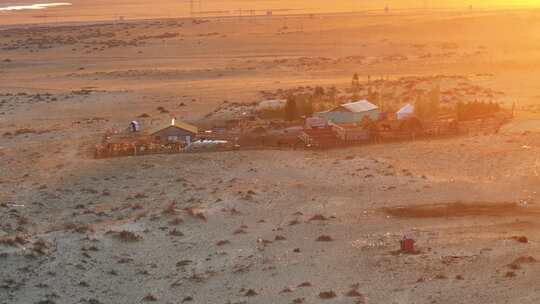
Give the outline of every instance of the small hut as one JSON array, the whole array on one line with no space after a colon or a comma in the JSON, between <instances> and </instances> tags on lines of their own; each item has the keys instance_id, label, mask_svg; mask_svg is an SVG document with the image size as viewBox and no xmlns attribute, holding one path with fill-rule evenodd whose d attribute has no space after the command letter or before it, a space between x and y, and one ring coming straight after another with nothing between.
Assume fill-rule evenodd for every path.
<instances>
[{"instance_id":1,"label":"small hut","mask_svg":"<svg viewBox=\"0 0 540 304\"><path fill-rule=\"evenodd\" d=\"M198 129L197 127L184 122L179 121L175 119L172 119L171 124L166 126L161 127L152 132L150 136L153 140L162 144L181 143L186 144L190 144L191 142L198 133Z\"/></svg>"}]
</instances>

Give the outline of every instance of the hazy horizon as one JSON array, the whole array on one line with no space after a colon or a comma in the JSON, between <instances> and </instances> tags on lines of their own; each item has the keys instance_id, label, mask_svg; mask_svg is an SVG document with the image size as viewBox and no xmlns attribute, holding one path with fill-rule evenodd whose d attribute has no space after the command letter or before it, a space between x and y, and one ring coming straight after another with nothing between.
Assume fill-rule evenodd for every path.
<instances>
[{"instance_id":1,"label":"hazy horizon","mask_svg":"<svg viewBox=\"0 0 540 304\"><path fill-rule=\"evenodd\" d=\"M472 5L475 8L487 9L491 8L520 7L537 7L538 3L534 1L526 0L502 1L498 0L448 1L410 0L401 1L399 0L381 0L377 1L355 0L342 0L330 3L322 0L313 0L309 1L303 0L194 0L194 10L198 11L252 9L296 9L333 12L338 11L350 11L366 9L384 9L387 5L390 9L423 8L467 8ZM190 0L184 0L176 1L168 0L156 1L149 4L145 1L139 0L106 1L100 0L44 1L20 0L0 0L0 7L38 4L62 2L67 2L72 3L74 7L103 6L111 8L117 7L144 6L150 12L162 9L169 8L190 10Z\"/></svg>"},{"instance_id":2,"label":"hazy horizon","mask_svg":"<svg viewBox=\"0 0 540 304\"><path fill-rule=\"evenodd\" d=\"M15 24L88 21L99 20L115 20L122 16L127 19L173 18L194 16L201 17L264 15L268 10L272 10L274 15L287 14L292 14L357 12L373 10L383 10L387 6L393 11L404 9L428 9L467 10L471 4L475 11L509 9L533 8L539 5L533 1L519 0L511 1L487 0L465 1L392 0L384 1L365 1L343 0L330 3L322 0L207 0L194 0L192 5L190 0L163 0L150 3L143 0L120 0L116 1L94 0L37 1L25 0L0 0L0 24L6 25ZM10 10L10 6L29 6L28 9L16 10ZM49 3L57 3L66 2L71 5L42 5Z\"/></svg>"}]
</instances>

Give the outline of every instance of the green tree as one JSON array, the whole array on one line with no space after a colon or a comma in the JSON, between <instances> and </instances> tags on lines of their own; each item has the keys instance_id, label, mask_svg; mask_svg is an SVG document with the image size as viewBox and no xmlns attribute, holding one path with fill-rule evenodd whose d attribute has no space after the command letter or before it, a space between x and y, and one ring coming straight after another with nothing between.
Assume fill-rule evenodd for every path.
<instances>
[{"instance_id":1,"label":"green tree","mask_svg":"<svg viewBox=\"0 0 540 304\"><path fill-rule=\"evenodd\" d=\"M440 103L440 94L438 89L431 90L427 95L418 95L415 104L415 115L419 118L423 120L429 120L436 119L438 115L439 111Z\"/></svg>"},{"instance_id":2,"label":"green tree","mask_svg":"<svg viewBox=\"0 0 540 304\"><path fill-rule=\"evenodd\" d=\"M285 115L287 120L290 121L296 120L299 117L297 104L296 100L296 96L291 95L287 97L287 99L285 107Z\"/></svg>"},{"instance_id":3,"label":"green tree","mask_svg":"<svg viewBox=\"0 0 540 304\"><path fill-rule=\"evenodd\" d=\"M323 87L319 86L316 86L318 87L315 87L313 95L316 97L323 97L325 95L325 91Z\"/></svg>"},{"instance_id":4,"label":"green tree","mask_svg":"<svg viewBox=\"0 0 540 304\"><path fill-rule=\"evenodd\" d=\"M351 82L352 87L352 91L356 93L357 92L359 91L360 86L359 77L357 73L355 73L352 78L352 84Z\"/></svg>"},{"instance_id":5,"label":"green tree","mask_svg":"<svg viewBox=\"0 0 540 304\"><path fill-rule=\"evenodd\" d=\"M336 99L338 94L338 91L336 87L334 86L331 87L327 89L327 94L329 101L333 103Z\"/></svg>"}]
</instances>

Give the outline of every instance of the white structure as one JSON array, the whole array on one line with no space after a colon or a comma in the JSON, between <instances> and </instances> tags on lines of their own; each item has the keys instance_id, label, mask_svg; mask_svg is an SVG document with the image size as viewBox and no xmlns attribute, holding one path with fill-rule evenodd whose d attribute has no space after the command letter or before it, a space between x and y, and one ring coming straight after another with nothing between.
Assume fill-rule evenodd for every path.
<instances>
[{"instance_id":1,"label":"white structure","mask_svg":"<svg viewBox=\"0 0 540 304\"><path fill-rule=\"evenodd\" d=\"M278 99L274 100L266 100L259 102L259 104L257 106L257 110L261 111L262 110L272 109L273 110L281 109L285 107L287 101L282 99Z\"/></svg>"},{"instance_id":2,"label":"white structure","mask_svg":"<svg viewBox=\"0 0 540 304\"><path fill-rule=\"evenodd\" d=\"M399 120L402 120L412 116L414 115L414 106L408 103L399 110L396 112L398 121Z\"/></svg>"},{"instance_id":3,"label":"white structure","mask_svg":"<svg viewBox=\"0 0 540 304\"><path fill-rule=\"evenodd\" d=\"M319 117L307 117L305 121L305 128L309 129L318 128L323 128L328 126L328 122L325 118Z\"/></svg>"},{"instance_id":4,"label":"white structure","mask_svg":"<svg viewBox=\"0 0 540 304\"><path fill-rule=\"evenodd\" d=\"M135 121L132 121L130 124L130 131L133 132L139 132L141 127L139 122Z\"/></svg>"},{"instance_id":5,"label":"white structure","mask_svg":"<svg viewBox=\"0 0 540 304\"><path fill-rule=\"evenodd\" d=\"M380 112L378 107L370 102L366 100L362 100L354 102L347 103L325 112L321 112L315 113L315 116L320 117L337 124L352 124L361 122L364 117L367 117L374 121L378 120Z\"/></svg>"}]
</instances>

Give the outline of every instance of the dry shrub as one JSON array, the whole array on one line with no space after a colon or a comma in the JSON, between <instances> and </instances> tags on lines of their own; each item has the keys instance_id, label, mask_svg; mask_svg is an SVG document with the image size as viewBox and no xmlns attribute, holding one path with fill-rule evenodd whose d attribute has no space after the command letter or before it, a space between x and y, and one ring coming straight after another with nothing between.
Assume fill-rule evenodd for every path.
<instances>
[{"instance_id":1,"label":"dry shrub","mask_svg":"<svg viewBox=\"0 0 540 304\"><path fill-rule=\"evenodd\" d=\"M30 223L29 219L25 217L22 216L18 218L17 221L18 225L25 225Z\"/></svg>"},{"instance_id":2,"label":"dry shrub","mask_svg":"<svg viewBox=\"0 0 540 304\"><path fill-rule=\"evenodd\" d=\"M509 272L506 272L505 277L510 278L512 278L516 276L517 275L513 272L511 271L507 271Z\"/></svg>"},{"instance_id":3,"label":"dry shrub","mask_svg":"<svg viewBox=\"0 0 540 304\"><path fill-rule=\"evenodd\" d=\"M209 276L204 274L196 273L195 272L190 276L187 278L191 281L198 282L203 282L207 280Z\"/></svg>"},{"instance_id":4,"label":"dry shrub","mask_svg":"<svg viewBox=\"0 0 540 304\"><path fill-rule=\"evenodd\" d=\"M138 193L134 195L134 198L139 199L147 198L147 195L143 193Z\"/></svg>"},{"instance_id":5,"label":"dry shrub","mask_svg":"<svg viewBox=\"0 0 540 304\"><path fill-rule=\"evenodd\" d=\"M292 220L289 222L289 226L297 225L300 224L300 221L299 221L295 219L296 220Z\"/></svg>"},{"instance_id":6,"label":"dry shrub","mask_svg":"<svg viewBox=\"0 0 540 304\"><path fill-rule=\"evenodd\" d=\"M534 257L530 256L524 256L517 258L511 263L507 265L510 269L515 270L521 269L521 265L524 264L528 264L537 263L537 261Z\"/></svg>"},{"instance_id":7,"label":"dry shrub","mask_svg":"<svg viewBox=\"0 0 540 304\"><path fill-rule=\"evenodd\" d=\"M92 228L87 225L81 225L79 226L78 226L74 229L73 230L74 232L83 234L84 233L91 232L95 231Z\"/></svg>"},{"instance_id":8,"label":"dry shrub","mask_svg":"<svg viewBox=\"0 0 540 304\"><path fill-rule=\"evenodd\" d=\"M19 235L12 237L4 237L0 238L0 244L8 246L12 246L23 245L29 242L28 241L26 238L26 237Z\"/></svg>"},{"instance_id":9,"label":"dry shrub","mask_svg":"<svg viewBox=\"0 0 540 304\"><path fill-rule=\"evenodd\" d=\"M265 246L271 244L272 242L272 241L260 238L258 238L257 241L257 243L261 243Z\"/></svg>"},{"instance_id":10,"label":"dry shrub","mask_svg":"<svg viewBox=\"0 0 540 304\"><path fill-rule=\"evenodd\" d=\"M258 294L257 292L252 289L249 289L244 295L244 296L249 297L257 296Z\"/></svg>"},{"instance_id":11,"label":"dry shrub","mask_svg":"<svg viewBox=\"0 0 540 304\"><path fill-rule=\"evenodd\" d=\"M176 229L174 229L168 233L170 234L168 235L174 236L181 237L185 235L180 231L175 228Z\"/></svg>"},{"instance_id":12,"label":"dry shrub","mask_svg":"<svg viewBox=\"0 0 540 304\"><path fill-rule=\"evenodd\" d=\"M331 299L336 297L337 296L335 292L333 291L324 291L319 293L319 298L324 299Z\"/></svg>"},{"instance_id":13,"label":"dry shrub","mask_svg":"<svg viewBox=\"0 0 540 304\"><path fill-rule=\"evenodd\" d=\"M64 223L63 226L64 230L74 230L78 227L77 226L75 223L67 222L69 223Z\"/></svg>"},{"instance_id":14,"label":"dry shrub","mask_svg":"<svg viewBox=\"0 0 540 304\"><path fill-rule=\"evenodd\" d=\"M121 231L122 232L117 233L117 237L121 240L127 242L134 242L142 240L142 237L138 235L133 232L125 230Z\"/></svg>"},{"instance_id":15,"label":"dry shrub","mask_svg":"<svg viewBox=\"0 0 540 304\"><path fill-rule=\"evenodd\" d=\"M300 284L296 287L312 287L312 284L309 282L304 282Z\"/></svg>"},{"instance_id":16,"label":"dry shrub","mask_svg":"<svg viewBox=\"0 0 540 304\"><path fill-rule=\"evenodd\" d=\"M247 233L244 229L240 228L236 230L232 233L236 235L241 234L245 234Z\"/></svg>"},{"instance_id":17,"label":"dry shrub","mask_svg":"<svg viewBox=\"0 0 540 304\"><path fill-rule=\"evenodd\" d=\"M31 245L33 245L32 250L35 252L43 255L46 254L46 251L49 247L47 243L43 240L37 240Z\"/></svg>"},{"instance_id":18,"label":"dry shrub","mask_svg":"<svg viewBox=\"0 0 540 304\"><path fill-rule=\"evenodd\" d=\"M141 204L137 203L138 204L134 204L131 208L132 210L136 210L143 209L143 206Z\"/></svg>"},{"instance_id":19,"label":"dry shrub","mask_svg":"<svg viewBox=\"0 0 540 304\"><path fill-rule=\"evenodd\" d=\"M328 242L333 241L333 238L327 235L323 235L319 236L316 240L316 241L323 242Z\"/></svg>"},{"instance_id":20,"label":"dry shrub","mask_svg":"<svg viewBox=\"0 0 540 304\"><path fill-rule=\"evenodd\" d=\"M362 294L355 289L353 289L349 290L346 294L345 292L345 296L350 297L363 297L363 294Z\"/></svg>"},{"instance_id":21,"label":"dry shrub","mask_svg":"<svg viewBox=\"0 0 540 304\"><path fill-rule=\"evenodd\" d=\"M122 257L118 259L117 263L120 264L125 264L133 262L133 259L128 257Z\"/></svg>"},{"instance_id":22,"label":"dry shrub","mask_svg":"<svg viewBox=\"0 0 540 304\"><path fill-rule=\"evenodd\" d=\"M435 277L435 279L439 280L443 280L447 279L447 276L443 274L437 274Z\"/></svg>"},{"instance_id":23,"label":"dry shrub","mask_svg":"<svg viewBox=\"0 0 540 304\"><path fill-rule=\"evenodd\" d=\"M13 136L15 136L29 134L39 133L39 132L33 129L27 128L22 128L20 129L16 129L18 130L14 131Z\"/></svg>"},{"instance_id":24,"label":"dry shrub","mask_svg":"<svg viewBox=\"0 0 540 304\"><path fill-rule=\"evenodd\" d=\"M182 260L176 263L176 267L180 267L187 266L193 262L190 260Z\"/></svg>"},{"instance_id":25,"label":"dry shrub","mask_svg":"<svg viewBox=\"0 0 540 304\"><path fill-rule=\"evenodd\" d=\"M143 298L143 301L156 301L158 300L157 297L150 293L146 294Z\"/></svg>"},{"instance_id":26,"label":"dry shrub","mask_svg":"<svg viewBox=\"0 0 540 304\"><path fill-rule=\"evenodd\" d=\"M528 238L525 236L514 236L510 238L520 243L528 243Z\"/></svg>"},{"instance_id":27,"label":"dry shrub","mask_svg":"<svg viewBox=\"0 0 540 304\"><path fill-rule=\"evenodd\" d=\"M293 300L292 303L295 304L300 304L305 302L305 298L297 298Z\"/></svg>"},{"instance_id":28,"label":"dry shrub","mask_svg":"<svg viewBox=\"0 0 540 304\"><path fill-rule=\"evenodd\" d=\"M293 289L289 287L285 287L285 288L281 290L281 293L289 293L293 291Z\"/></svg>"},{"instance_id":29,"label":"dry shrub","mask_svg":"<svg viewBox=\"0 0 540 304\"><path fill-rule=\"evenodd\" d=\"M223 246L231 243L229 242L231 241L225 240L221 240L217 242L216 245L219 246Z\"/></svg>"},{"instance_id":30,"label":"dry shrub","mask_svg":"<svg viewBox=\"0 0 540 304\"><path fill-rule=\"evenodd\" d=\"M320 214L317 214L313 216L308 220L308 222L315 221L324 221L329 220L326 217Z\"/></svg>"},{"instance_id":31,"label":"dry shrub","mask_svg":"<svg viewBox=\"0 0 540 304\"><path fill-rule=\"evenodd\" d=\"M184 222L182 218L178 217L176 218L175 218L168 222L171 225L179 225L183 223Z\"/></svg>"},{"instance_id":32,"label":"dry shrub","mask_svg":"<svg viewBox=\"0 0 540 304\"><path fill-rule=\"evenodd\" d=\"M207 219L205 215L200 211L195 208L186 208L185 210L188 214L189 215L196 218L200 219L204 221L207 221Z\"/></svg>"},{"instance_id":33,"label":"dry shrub","mask_svg":"<svg viewBox=\"0 0 540 304\"><path fill-rule=\"evenodd\" d=\"M520 264L527 264L536 263L537 261L534 257L530 256L523 256L514 260L513 263Z\"/></svg>"},{"instance_id":34,"label":"dry shrub","mask_svg":"<svg viewBox=\"0 0 540 304\"><path fill-rule=\"evenodd\" d=\"M137 221L147 216L147 212L145 211L143 212L141 212L137 214L134 216L134 220Z\"/></svg>"},{"instance_id":35,"label":"dry shrub","mask_svg":"<svg viewBox=\"0 0 540 304\"><path fill-rule=\"evenodd\" d=\"M275 238L276 241L285 240L286 240L286 237L281 235L276 235Z\"/></svg>"},{"instance_id":36,"label":"dry shrub","mask_svg":"<svg viewBox=\"0 0 540 304\"><path fill-rule=\"evenodd\" d=\"M177 211L176 210L176 202L171 202L167 207L166 206L162 212L162 214L167 215L175 215Z\"/></svg>"},{"instance_id":37,"label":"dry shrub","mask_svg":"<svg viewBox=\"0 0 540 304\"><path fill-rule=\"evenodd\" d=\"M241 215L242 213L235 208L231 208L233 209L229 209L231 210L229 211L231 215Z\"/></svg>"},{"instance_id":38,"label":"dry shrub","mask_svg":"<svg viewBox=\"0 0 540 304\"><path fill-rule=\"evenodd\" d=\"M158 106L160 107L157 107L157 109L160 113L165 114L165 113L169 113L169 111L163 107L162 106Z\"/></svg>"}]
</instances>

